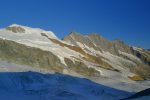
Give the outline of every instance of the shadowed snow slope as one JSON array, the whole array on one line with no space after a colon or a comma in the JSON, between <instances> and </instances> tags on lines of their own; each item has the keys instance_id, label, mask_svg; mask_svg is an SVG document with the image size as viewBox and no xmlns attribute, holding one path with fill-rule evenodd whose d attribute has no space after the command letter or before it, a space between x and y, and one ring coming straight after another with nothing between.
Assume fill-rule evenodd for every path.
<instances>
[{"instance_id":1,"label":"shadowed snow slope","mask_svg":"<svg viewBox=\"0 0 150 100\"><path fill-rule=\"evenodd\" d=\"M83 78L72 77L72 76L60 74L59 73L51 74L43 74L36 72L1 72L0 75L0 98L3 100L49 100L119 100L120 98L124 98L129 96L132 94L131 93L115 89L98 84L91 81L87 79Z\"/></svg>"}]
</instances>

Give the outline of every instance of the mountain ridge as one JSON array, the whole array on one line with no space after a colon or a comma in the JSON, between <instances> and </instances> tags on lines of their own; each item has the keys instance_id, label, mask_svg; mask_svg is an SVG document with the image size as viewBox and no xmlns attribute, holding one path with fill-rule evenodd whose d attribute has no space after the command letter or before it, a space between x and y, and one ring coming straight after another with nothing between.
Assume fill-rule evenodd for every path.
<instances>
[{"instance_id":1,"label":"mountain ridge","mask_svg":"<svg viewBox=\"0 0 150 100\"><path fill-rule=\"evenodd\" d=\"M150 87L150 55L149 51L142 48L130 46L119 40L110 41L95 33L94 34L84 35L75 32L75 33L72 32L62 40L57 37L54 33L50 31L46 31L38 28L33 28L25 26L14 24L0 30L0 83L0 97L6 100L14 99L19 100L21 96L23 99L28 100L34 99L40 100L52 98L53 99L61 99L66 100L70 99L74 100L78 99L81 100L85 99L92 100L106 99L107 100L117 100L131 96L133 94L146 89Z\"/></svg>"},{"instance_id":2,"label":"mountain ridge","mask_svg":"<svg viewBox=\"0 0 150 100\"><path fill-rule=\"evenodd\" d=\"M47 51L52 53L51 57L54 54L56 58L60 60L59 64L60 64L62 68L62 73L64 71L63 70L67 70L68 73L70 70L86 76L102 76L111 77L112 79L113 74L118 76L117 77L134 80L142 80L149 79L150 77L149 73L150 71L150 58L149 54L146 50L142 49L137 49L137 48L126 45L123 41L118 40L112 41L110 41L95 33L91 34L85 36L75 32L76 33L72 32L62 40L58 39L53 32L40 29L36 28L32 28L25 26L14 24L0 30L1 45L2 43L4 44L1 48L1 52L9 56L12 54L9 55L3 51L4 47L6 47L10 48L15 50L16 47L13 47L6 42L11 43L13 43L10 41L13 41L22 45L36 48L40 48L42 50L39 52L43 52ZM35 61L38 65L38 56L34 56L38 54L34 53L34 51L31 55L35 57L34 60L31 57L31 61ZM54 62L47 60L40 62L43 63L47 63L46 65L47 67L51 66L48 64L53 64ZM25 54L27 59L28 58L27 54L31 51L31 49L27 49ZM20 55L21 59L24 56L17 53L15 51L11 51L13 52ZM109 72L113 73L109 75L107 71L111 71ZM19 45L14 43L12 45L18 46ZM17 50L21 50L20 46ZM5 48L6 52L9 49ZM55 65L53 67L57 69ZM93 74L96 73L98 74Z\"/></svg>"}]
</instances>

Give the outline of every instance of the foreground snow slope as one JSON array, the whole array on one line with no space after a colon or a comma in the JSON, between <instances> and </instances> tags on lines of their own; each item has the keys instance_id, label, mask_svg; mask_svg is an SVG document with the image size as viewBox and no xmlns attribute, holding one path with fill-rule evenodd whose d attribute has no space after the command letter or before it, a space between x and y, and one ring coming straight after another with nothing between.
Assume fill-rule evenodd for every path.
<instances>
[{"instance_id":1,"label":"foreground snow slope","mask_svg":"<svg viewBox=\"0 0 150 100\"><path fill-rule=\"evenodd\" d=\"M127 97L131 95L129 92L127 92L115 89L102 85L95 83L89 80L83 78L79 78L61 74L43 74L35 72L1 72L0 75L0 98L3 100L35 100L33 99L38 100L118 100L118 99Z\"/></svg>"},{"instance_id":2,"label":"foreground snow slope","mask_svg":"<svg viewBox=\"0 0 150 100\"><path fill-rule=\"evenodd\" d=\"M131 95L136 92L138 92L145 89L149 87L149 83L148 81L143 84L141 81L141 83L135 82L124 82L104 77L97 78L95 79L90 79L96 82L93 82L87 79L82 76L75 74L73 75L77 77L74 77L69 75L65 75L47 71L43 69L39 68L33 68L29 66L23 66L11 63L4 61L0 61L0 98L3 98L3 100L34 100L32 99L41 100L116 100L129 97Z\"/></svg>"}]
</instances>

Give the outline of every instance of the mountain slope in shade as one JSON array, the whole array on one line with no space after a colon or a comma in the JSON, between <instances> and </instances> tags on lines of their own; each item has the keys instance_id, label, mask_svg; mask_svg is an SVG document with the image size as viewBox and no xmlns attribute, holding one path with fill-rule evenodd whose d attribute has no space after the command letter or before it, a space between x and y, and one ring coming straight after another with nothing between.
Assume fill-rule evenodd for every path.
<instances>
[{"instance_id":1,"label":"mountain slope in shade","mask_svg":"<svg viewBox=\"0 0 150 100\"><path fill-rule=\"evenodd\" d=\"M34 100L32 99L41 100L87 100L118 100L121 98L123 98L131 95L131 93L115 89L98 84L86 79L82 78L73 77L68 75L64 75L56 73L57 74L43 74L35 72L1 72L0 75L0 96L2 100Z\"/></svg>"}]
</instances>

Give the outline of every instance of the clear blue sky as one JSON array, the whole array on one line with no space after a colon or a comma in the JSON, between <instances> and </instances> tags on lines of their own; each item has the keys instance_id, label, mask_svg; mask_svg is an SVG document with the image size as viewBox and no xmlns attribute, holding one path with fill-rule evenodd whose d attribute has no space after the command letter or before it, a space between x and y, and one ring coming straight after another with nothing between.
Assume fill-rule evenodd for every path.
<instances>
[{"instance_id":1,"label":"clear blue sky","mask_svg":"<svg viewBox=\"0 0 150 100\"><path fill-rule=\"evenodd\" d=\"M128 44L132 45L139 46L146 48L150 48L150 0L0 0L0 27L2 28L14 23L28 26L41 28L55 32L55 33L59 38L63 38L64 36L68 34L72 31L76 31L81 33L83 34L87 34L93 32L95 32L110 40L112 40L118 38L124 41Z\"/></svg>"}]
</instances>

